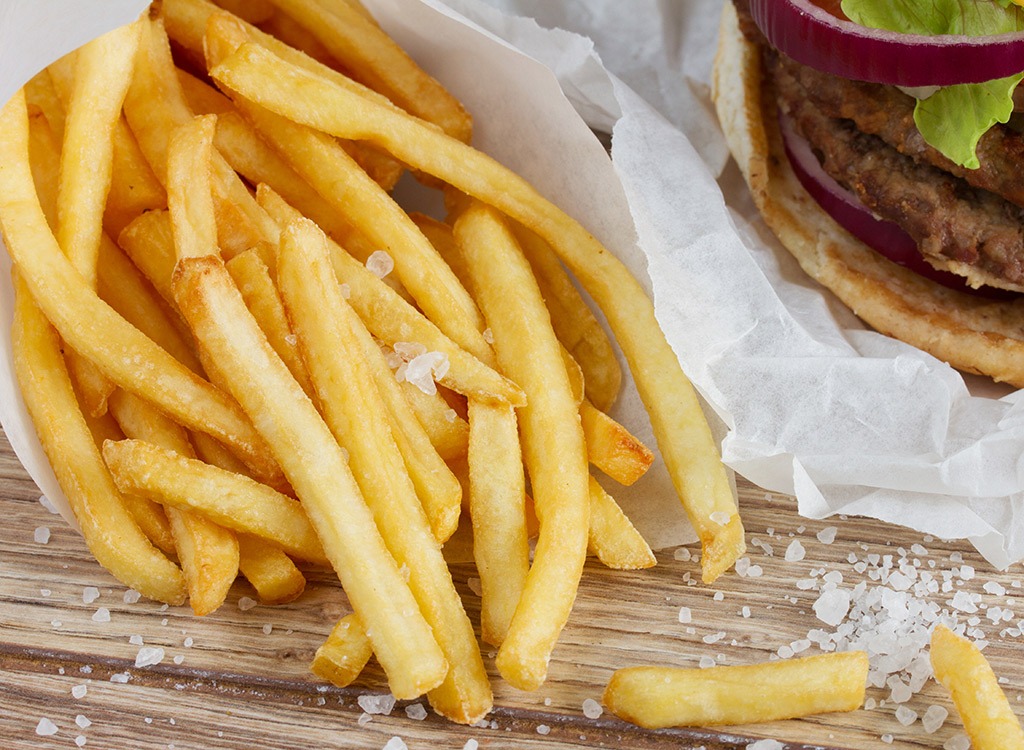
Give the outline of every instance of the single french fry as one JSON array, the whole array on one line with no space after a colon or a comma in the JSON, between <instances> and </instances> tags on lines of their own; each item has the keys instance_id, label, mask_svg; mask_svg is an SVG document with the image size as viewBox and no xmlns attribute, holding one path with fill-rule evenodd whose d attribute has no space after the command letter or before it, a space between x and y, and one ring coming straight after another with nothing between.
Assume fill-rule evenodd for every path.
<instances>
[{"instance_id":1,"label":"single french fry","mask_svg":"<svg viewBox=\"0 0 1024 750\"><path fill-rule=\"evenodd\" d=\"M619 423L586 400L580 406L580 416L588 448L588 458L592 464L620 484L628 486L634 483L649 469L654 459L653 452Z\"/></svg>"},{"instance_id":2,"label":"single french fry","mask_svg":"<svg viewBox=\"0 0 1024 750\"><path fill-rule=\"evenodd\" d=\"M615 501L592 476L589 482L591 517L588 548L607 567L620 570L633 570L650 568L656 565L656 559L650 547Z\"/></svg>"},{"instance_id":3,"label":"single french fry","mask_svg":"<svg viewBox=\"0 0 1024 750\"><path fill-rule=\"evenodd\" d=\"M349 464L394 560L409 569L408 584L450 666L443 682L427 694L436 712L460 723L473 724L488 713L492 705L491 690L471 622L465 612L448 569L391 432L384 405L363 354L363 346L356 332L363 324L342 297L329 258L326 236L311 221L303 219L292 223L283 231L278 261L278 284L304 359L322 405L324 416L337 440L349 450Z\"/></svg>"},{"instance_id":4,"label":"single french fry","mask_svg":"<svg viewBox=\"0 0 1024 750\"><path fill-rule=\"evenodd\" d=\"M168 203L174 241L176 258L218 254L216 211L214 203L211 171L216 115L200 115L173 129L168 145L167 158L167 181Z\"/></svg>"},{"instance_id":5,"label":"single french fry","mask_svg":"<svg viewBox=\"0 0 1024 750\"><path fill-rule=\"evenodd\" d=\"M372 334L390 346L400 341L421 343L429 351L444 352L451 366L440 382L455 391L483 400L504 400L518 407L525 402L521 388L461 348L394 291L334 242L327 243L338 282L347 285L350 303ZM303 215L262 184L257 191L258 201L281 226L285 226Z\"/></svg>"},{"instance_id":6,"label":"single french fry","mask_svg":"<svg viewBox=\"0 0 1024 750\"><path fill-rule=\"evenodd\" d=\"M225 264L249 310L266 336L270 344L307 395L314 396L314 391L304 364L298 351L297 343L289 325L284 307L267 266L256 252L250 250L236 256Z\"/></svg>"},{"instance_id":7,"label":"single french fry","mask_svg":"<svg viewBox=\"0 0 1024 750\"><path fill-rule=\"evenodd\" d=\"M302 52L311 58L328 67L344 72L340 65L327 48L311 33L290 16L282 11L275 10L272 16L260 25L261 29L282 42Z\"/></svg>"},{"instance_id":8,"label":"single french fry","mask_svg":"<svg viewBox=\"0 0 1024 750\"><path fill-rule=\"evenodd\" d=\"M548 245L535 234L520 225L514 225L513 230L534 272L549 310L557 336L583 370L587 397L604 412L611 408L621 388L622 374L612 343L607 334L585 302L557 257Z\"/></svg>"},{"instance_id":9,"label":"single french fry","mask_svg":"<svg viewBox=\"0 0 1024 750\"><path fill-rule=\"evenodd\" d=\"M733 564L745 549L742 524L724 466L696 394L657 321L651 299L625 266L581 225L540 195L530 184L488 156L448 136L290 64L259 45L245 44L209 71L219 84L273 112L334 136L375 143L411 167L441 179L461 191L496 207L546 240L602 310L630 366L641 397L649 413L657 442L675 487L702 544L702 575L705 582L713 581Z\"/></svg>"},{"instance_id":10,"label":"single french fry","mask_svg":"<svg viewBox=\"0 0 1024 750\"><path fill-rule=\"evenodd\" d=\"M466 420L461 417L452 409L439 392L432 395L425 393L415 385L407 381L402 381L399 386L405 398L415 413L418 420L423 427L436 451L446 462L466 455L469 437L469 426Z\"/></svg>"},{"instance_id":11,"label":"single french fry","mask_svg":"<svg viewBox=\"0 0 1024 750\"><path fill-rule=\"evenodd\" d=\"M38 73L26 83L24 89L28 107L32 115L37 111L44 117L59 142L63 142L66 115L64 105L51 77L49 69L44 69Z\"/></svg>"},{"instance_id":12,"label":"single french fry","mask_svg":"<svg viewBox=\"0 0 1024 750\"><path fill-rule=\"evenodd\" d=\"M106 442L103 447L104 458L122 492L148 498L166 506L194 512L223 527L270 542L294 557L320 564L329 564L317 536L299 502L245 476L227 471L176 451L139 439Z\"/></svg>"},{"instance_id":13,"label":"single french fry","mask_svg":"<svg viewBox=\"0 0 1024 750\"><path fill-rule=\"evenodd\" d=\"M515 413L511 406L479 403L471 400L469 404L470 437L468 450L469 504L473 530L473 554L481 584L481 637L487 643L498 646L503 643L523 592L529 570L529 548L525 515L525 479Z\"/></svg>"},{"instance_id":14,"label":"single french fry","mask_svg":"<svg viewBox=\"0 0 1024 750\"><path fill-rule=\"evenodd\" d=\"M219 258L182 258L175 271L174 287L179 307L246 412L258 416L260 428L302 503L353 606L368 629L378 659L387 674L393 695L402 699L415 697L439 685L449 667L395 562L388 551L350 471L337 442L309 400L267 342Z\"/></svg>"},{"instance_id":15,"label":"single french fry","mask_svg":"<svg viewBox=\"0 0 1024 750\"><path fill-rule=\"evenodd\" d=\"M171 287L171 279L176 258L170 214L168 210L150 211L140 216L129 224L117 238L117 242L136 266L149 281L160 296L172 309L178 310Z\"/></svg>"},{"instance_id":16,"label":"single french fry","mask_svg":"<svg viewBox=\"0 0 1024 750\"><path fill-rule=\"evenodd\" d=\"M34 302L25 283L15 277L15 317L12 333L15 372L25 404L58 482L68 500L89 549L98 562L120 581L150 598L176 605L185 602L186 586L181 570L153 545L133 519L108 472L80 409L65 366L58 336ZM9 221L10 207L6 205L0 213L5 222ZM10 162L3 160L0 172L5 170Z\"/></svg>"},{"instance_id":17,"label":"single french fry","mask_svg":"<svg viewBox=\"0 0 1024 750\"><path fill-rule=\"evenodd\" d=\"M940 624L932 631L930 657L936 679L949 691L974 750L1021 750L1024 746L1024 731L986 658L974 644L952 632L948 627Z\"/></svg>"},{"instance_id":18,"label":"single french fry","mask_svg":"<svg viewBox=\"0 0 1024 750\"><path fill-rule=\"evenodd\" d=\"M28 163L28 122L24 97L19 92L0 112L0 130L6 134L0 141L0 224L8 250L36 301L67 344L97 364L106 376L124 389L150 401L181 424L210 434L234 449L260 476L272 477L280 473L266 445L232 399L203 380L118 315L93 292L61 252L41 210Z\"/></svg>"},{"instance_id":19,"label":"single french fry","mask_svg":"<svg viewBox=\"0 0 1024 750\"><path fill-rule=\"evenodd\" d=\"M372 655L372 646L358 617L353 614L341 618L332 630L325 642L318 648L310 667L314 674L338 687L348 687L360 674Z\"/></svg>"},{"instance_id":20,"label":"single french fry","mask_svg":"<svg viewBox=\"0 0 1024 750\"><path fill-rule=\"evenodd\" d=\"M537 284L507 225L495 210L475 201L457 220L454 232L471 278L471 286L494 335L495 349L501 368L523 388L529 402L518 414L522 448L541 525L533 560L518 607L497 656L497 667L507 682L521 689L536 689L546 679L548 660L571 611L586 556L590 511L586 449L577 406L563 360L562 349L554 333Z\"/></svg>"},{"instance_id":21,"label":"single french fry","mask_svg":"<svg viewBox=\"0 0 1024 750\"><path fill-rule=\"evenodd\" d=\"M238 541L234 533L203 516L193 513L186 507L164 504L179 560L188 586L190 603L196 615L202 616L216 610L223 602L238 573ZM153 445L156 449L187 460L195 455L184 429L159 412L146 402L119 389L110 397L110 409L122 430L133 444ZM152 492L142 491L142 486L129 490L110 464L108 446L121 444L107 441L102 448L104 458L121 492L160 501Z\"/></svg>"},{"instance_id":22,"label":"single french fry","mask_svg":"<svg viewBox=\"0 0 1024 750\"><path fill-rule=\"evenodd\" d=\"M619 718L646 728L748 724L802 717L822 713L856 710L863 705L868 668L868 655L861 651L850 651L740 666L723 666L708 668L635 667L616 670L604 692L604 704Z\"/></svg>"},{"instance_id":23,"label":"single french fry","mask_svg":"<svg viewBox=\"0 0 1024 750\"><path fill-rule=\"evenodd\" d=\"M242 18L247 22L253 24L261 24L272 18L275 14L275 7L267 0L216 0L218 6Z\"/></svg>"},{"instance_id":24,"label":"single french fry","mask_svg":"<svg viewBox=\"0 0 1024 750\"><path fill-rule=\"evenodd\" d=\"M261 539L243 534L239 534L239 570L256 590L261 602L270 605L279 605L294 601L304 592L307 579L285 552Z\"/></svg>"}]
</instances>

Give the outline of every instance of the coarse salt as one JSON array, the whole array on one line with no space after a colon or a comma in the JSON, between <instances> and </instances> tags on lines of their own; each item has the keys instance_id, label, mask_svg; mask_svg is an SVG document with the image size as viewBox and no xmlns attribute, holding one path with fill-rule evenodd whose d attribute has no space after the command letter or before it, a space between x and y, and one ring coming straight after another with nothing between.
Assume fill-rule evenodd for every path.
<instances>
[{"instance_id":1,"label":"coarse salt","mask_svg":"<svg viewBox=\"0 0 1024 750\"><path fill-rule=\"evenodd\" d=\"M392 736L384 746L382 750L408 750L408 746L400 736Z\"/></svg>"},{"instance_id":2,"label":"coarse salt","mask_svg":"<svg viewBox=\"0 0 1024 750\"><path fill-rule=\"evenodd\" d=\"M463 747L463 750L478 750L479 744L477 740L471 738L467 740Z\"/></svg>"},{"instance_id":3,"label":"coarse salt","mask_svg":"<svg viewBox=\"0 0 1024 750\"><path fill-rule=\"evenodd\" d=\"M548 735L552 729L547 725L541 724L536 727L536 732L541 735Z\"/></svg>"},{"instance_id":4,"label":"coarse salt","mask_svg":"<svg viewBox=\"0 0 1024 750\"><path fill-rule=\"evenodd\" d=\"M85 715L80 714L76 716L75 722L78 727L84 729L89 727L93 723Z\"/></svg>"},{"instance_id":5,"label":"coarse salt","mask_svg":"<svg viewBox=\"0 0 1024 750\"><path fill-rule=\"evenodd\" d=\"M895 717L900 724L904 726L908 726L914 723L918 717L918 713L904 705L897 706L895 713Z\"/></svg>"},{"instance_id":6,"label":"coarse salt","mask_svg":"<svg viewBox=\"0 0 1024 750\"><path fill-rule=\"evenodd\" d=\"M59 732L57 727L49 718L41 718L38 723L35 731L38 736L51 736Z\"/></svg>"},{"instance_id":7,"label":"coarse salt","mask_svg":"<svg viewBox=\"0 0 1024 750\"><path fill-rule=\"evenodd\" d=\"M953 736L944 743L943 750L969 750L970 746L970 740L967 735L963 733L960 733Z\"/></svg>"},{"instance_id":8,"label":"coarse salt","mask_svg":"<svg viewBox=\"0 0 1024 750\"><path fill-rule=\"evenodd\" d=\"M714 511L709 516L710 520L720 525L726 525L730 522L731 515L728 511Z\"/></svg>"},{"instance_id":9,"label":"coarse salt","mask_svg":"<svg viewBox=\"0 0 1024 750\"><path fill-rule=\"evenodd\" d=\"M773 739L762 739L746 745L746 750L783 750L786 746L782 743Z\"/></svg>"},{"instance_id":10,"label":"coarse salt","mask_svg":"<svg viewBox=\"0 0 1024 750\"><path fill-rule=\"evenodd\" d=\"M110 682L122 684L128 683L130 679L130 674L126 672L122 673L115 673L110 676Z\"/></svg>"},{"instance_id":11,"label":"coarse salt","mask_svg":"<svg viewBox=\"0 0 1024 750\"><path fill-rule=\"evenodd\" d=\"M821 543L829 545L833 543L836 537L838 529L834 526L824 528L818 532L817 531L816 537Z\"/></svg>"},{"instance_id":12,"label":"coarse salt","mask_svg":"<svg viewBox=\"0 0 1024 750\"><path fill-rule=\"evenodd\" d=\"M379 278L384 278L392 272L394 268L394 260L385 250L377 250L370 254L365 263L367 269L372 273Z\"/></svg>"},{"instance_id":13,"label":"coarse salt","mask_svg":"<svg viewBox=\"0 0 1024 750\"><path fill-rule=\"evenodd\" d=\"M471 577L467 579L467 584L470 590L477 596L482 596L482 589L481 578Z\"/></svg>"},{"instance_id":14,"label":"coarse salt","mask_svg":"<svg viewBox=\"0 0 1024 750\"><path fill-rule=\"evenodd\" d=\"M692 553L688 548L684 547L679 547L674 550L673 555L674 559L680 561L686 562L690 561L692 557Z\"/></svg>"},{"instance_id":15,"label":"coarse salt","mask_svg":"<svg viewBox=\"0 0 1024 750\"><path fill-rule=\"evenodd\" d=\"M428 713L423 704L415 703L407 706L406 705L405 712L408 718L419 721L426 720Z\"/></svg>"},{"instance_id":16,"label":"coarse salt","mask_svg":"<svg viewBox=\"0 0 1024 750\"><path fill-rule=\"evenodd\" d=\"M123 598L124 603L129 604L135 604L140 600L141 596L140 592L136 591L133 589L129 589L124 593Z\"/></svg>"},{"instance_id":17,"label":"coarse salt","mask_svg":"<svg viewBox=\"0 0 1024 750\"><path fill-rule=\"evenodd\" d=\"M237 606L239 610L243 611L247 611L252 609L257 606L258 602L250 597L244 596L238 600Z\"/></svg>"},{"instance_id":18,"label":"coarse salt","mask_svg":"<svg viewBox=\"0 0 1024 750\"><path fill-rule=\"evenodd\" d=\"M60 511L46 495L40 495L39 500L40 504L51 514L58 515Z\"/></svg>"},{"instance_id":19,"label":"coarse salt","mask_svg":"<svg viewBox=\"0 0 1024 750\"><path fill-rule=\"evenodd\" d=\"M87 739L85 735L77 735L74 741L77 747L84 747L87 743Z\"/></svg>"},{"instance_id":20,"label":"coarse salt","mask_svg":"<svg viewBox=\"0 0 1024 750\"><path fill-rule=\"evenodd\" d=\"M109 622L111 618L110 615L109 609L104 607L100 607L92 616L93 621L102 623Z\"/></svg>"},{"instance_id":21,"label":"coarse salt","mask_svg":"<svg viewBox=\"0 0 1024 750\"><path fill-rule=\"evenodd\" d=\"M931 705L926 711L922 718L922 727L926 733L931 734L941 728L948 716L948 710L942 706L938 705Z\"/></svg>"},{"instance_id":22,"label":"coarse salt","mask_svg":"<svg viewBox=\"0 0 1024 750\"><path fill-rule=\"evenodd\" d=\"M804 559L806 553L804 548L800 541L795 538L787 547L784 558L788 562L798 562Z\"/></svg>"},{"instance_id":23,"label":"coarse salt","mask_svg":"<svg viewBox=\"0 0 1024 750\"><path fill-rule=\"evenodd\" d=\"M678 615L678 622L685 624L692 622L692 613L690 608L686 607L680 607Z\"/></svg>"},{"instance_id":24,"label":"coarse salt","mask_svg":"<svg viewBox=\"0 0 1024 750\"><path fill-rule=\"evenodd\" d=\"M699 667L702 669L710 668L716 666L716 662L714 658L707 656L702 656L699 661Z\"/></svg>"},{"instance_id":25,"label":"coarse salt","mask_svg":"<svg viewBox=\"0 0 1024 750\"><path fill-rule=\"evenodd\" d=\"M146 667L158 664L164 659L165 653L164 649L159 647L144 647L139 649L135 661L135 666L138 668Z\"/></svg>"},{"instance_id":26,"label":"coarse salt","mask_svg":"<svg viewBox=\"0 0 1024 750\"><path fill-rule=\"evenodd\" d=\"M39 544L47 544L50 538L50 528L43 526L35 528L34 533L34 541Z\"/></svg>"},{"instance_id":27,"label":"coarse salt","mask_svg":"<svg viewBox=\"0 0 1024 750\"><path fill-rule=\"evenodd\" d=\"M367 713L373 715L390 715L395 705L396 701L395 697L390 694L364 694L357 698L358 705Z\"/></svg>"},{"instance_id":28,"label":"coarse salt","mask_svg":"<svg viewBox=\"0 0 1024 750\"><path fill-rule=\"evenodd\" d=\"M583 701L582 708L584 716L590 719L595 719L600 718L603 713L603 707L595 699L588 698Z\"/></svg>"},{"instance_id":29,"label":"coarse salt","mask_svg":"<svg viewBox=\"0 0 1024 750\"><path fill-rule=\"evenodd\" d=\"M74 698L79 700L85 697L87 693L88 689L87 684L79 684L81 685L76 685L71 689L71 693Z\"/></svg>"},{"instance_id":30,"label":"coarse salt","mask_svg":"<svg viewBox=\"0 0 1024 750\"><path fill-rule=\"evenodd\" d=\"M84 604L90 604L100 597L100 593L97 587L88 586L83 589L82 599Z\"/></svg>"}]
</instances>

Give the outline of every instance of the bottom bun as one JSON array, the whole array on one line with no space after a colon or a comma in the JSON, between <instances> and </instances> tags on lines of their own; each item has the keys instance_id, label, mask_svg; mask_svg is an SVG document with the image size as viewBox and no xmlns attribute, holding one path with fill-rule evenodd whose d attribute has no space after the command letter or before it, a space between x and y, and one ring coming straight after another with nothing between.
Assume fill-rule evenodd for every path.
<instances>
[{"instance_id":1,"label":"bottom bun","mask_svg":"<svg viewBox=\"0 0 1024 750\"><path fill-rule=\"evenodd\" d=\"M1010 301L996 301L946 288L887 260L840 227L804 189L793 172L784 151L778 125L775 99L762 83L760 50L741 33L733 2L725 0L713 78L713 99L728 143L767 225L797 260L805 272L830 290L863 321L878 331L911 344L961 370L980 374L1024 388L1024 297Z\"/></svg>"}]
</instances>

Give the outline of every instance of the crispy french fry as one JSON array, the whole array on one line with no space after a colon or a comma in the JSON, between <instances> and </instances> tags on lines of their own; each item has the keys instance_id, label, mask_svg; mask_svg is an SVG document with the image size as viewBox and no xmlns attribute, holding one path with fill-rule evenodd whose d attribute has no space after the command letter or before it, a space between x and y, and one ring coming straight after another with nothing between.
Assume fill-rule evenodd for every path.
<instances>
[{"instance_id":1,"label":"crispy french fry","mask_svg":"<svg viewBox=\"0 0 1024 750\"><path fill-rule=\"evenodd\" d=\"M586 400L580 406L580 415L588 449L588 458L592 464L620 484L629 486L639 479L653 463L654 455L652 451L620 424Z\"/></svg>"},{"instance_id":2,"label":"crispy french fry","mask_svg":"<svg viewBox=\"0 0 1024 750\"><path fill-rule=\"evenodd\" d=\"M748 724L802 717L821 713L857 710L863 705L868 668L866 652L852 651L769 662L746 666L724 666L705 669L658 667L635 667L616 670L604 692L604 704L619 718L646 728Z\"/></svg>"},{"instance_id":3,"label":"crispy french fry","mask_svg":"<svg viewBox=\"0 0 1024 750\"><path fill-rule=\"evenodd\" d=\"M355 615L347 615L339 620L326 640L318 649L310 666L311 671L319 677L339 687L347 687L358 677L372 655L372 647L361 622Z\"/></svg>"},{"instance_id":4,"label":"crispy french fry","mask_svg":"<svg viewBox=\"0 0 1024 750\"><path fill-rule=\"evenodd\" d=\"M66 118L64 106L48 69L44 69L35 75L24 87L28 108L33 115L37 111L44 117L57 139L62 142Z\"/></svg>"},{"instance_id":5,"label":"crispy french fry","mask_svg":"<svg viewBox=\"0 0 1024 750\"><path fill-rule=\"evenodd\" d=\"M415 413L417 419L423 427L436 451L446 462L466 455L469 437L469 426L466 420L461 417L450 407L440 392L430 395L424 392L415 385L407 381L402 381L399 386L405 398Z\"/></svg>"},{"instance_id":6,"label":"crispy french fry","mask_svg":"<svg viewBox=\"0 0 1024 750\"><path fill-rule=\"evenodd\" d=\"M320 564L328 564L319 540L299 502L245 476L226 471L184 454L139 439L105 442L103 449L104 458L122 492L148 498L164 505L196 513L223 527L270 542L294 557Z\"/></svg>"},{"instance_id":7,"label":"crispy french fry","mask_svg":"<svg viewBox=\"0 0 1024 750\"><path fill-rule=\"evenodd\" d=\"M504 640L523 592L529 570L529 548L525 515L525 480L515 413L511 406L479 403L471 400L469 404L470 434L468 451L469 503L473 529L473 554L481 584L481 638L488 643L499 647Z\"/></svg>"},{"instance_id":8,"label":"crispy french fry","mask_svg":"<svg viewBox=\"0 0 1024 750\"><path fill-rule=\"evenodd\" d=\"M149 400L182 424L208 433L232 447L261 476L273 477L279 472L267 448L233 400L197 376L118 315L92 291L61 252L41 210L28 163L28 124L24 96L18 93L0 112L0 124L5 135L0 141L0 223L8 250L37 303L68 344L97 364L105 375L124 389Z\"/></svg>"},{"instance_id":9,"label":"crispy french fry","mask_svg":"<svg viewBox=\"0 0 1024 750\"><path fill-rule=\"evenodd\" d=\"M119 236L117 242L136 266L150 282L159 295L172 309L178 310L171 287L171 279L176 258L169 210L158 210L141 215L127 226Z\"/></svg>"},{"instance_id":10,"label":"crispy french fry","mask_svg":"<svg viewBox=\"0 0 1024 750\"><path fill-rule=\"evenodd\" d=\"M329 241L328 245L338 282L347 285L350 303L372 334L390 346L400 341L421 343L429 351L439 351L447 356L451 367L440 382L455 391L483 400L504 400L516 406L526 403L522 391L517 385L462 349L394 291L335 243ZM302 216L266 186L259 186L257 193L259 202L282 227Z\"/></svg>"},{"instance_id":11,"label":"crispy french fry","mask_svg":"<svg viewBox=\"0 0 1024 750\"><path fill-rule=\"evenodd\" d=\"M375 143L406 164L449 183L453 187L494 206L542 237L560 257L603 311L633 373L641 398L648 410L658 444L674 485L702 544L702 576L709 583L730 567L745 548L742 524L724 466L695 392L655 317L653 304L628 268L573 219L540 195L530 184L489 157L456 140L290 64L258 45L246 43L209 71L221 85L267 109L334 136Z\"/></svg>"},{"instance_id":12,"label":"crispy french fry","mask_svg":"<svg viewBox=\"0 0 1024 750\"><path fill-rule=\"evenodd\" d=\"M518 414L523 452L541 525L532 565L516 612L497 656L497 667L507 682L521 689L536 689L545 679L550 655L570 613L586 557L590 512L586 448L576 405L560 348L537 284L508 227L495 210L475 201L457 220L454 232L472 279L471 285L494 335L495 349L502 368L524 389L529 403Z\"/></svg>"},{"instance_id":13,"label":"crispy french fry","mask_svg":"<svg viewBox=\"0 0 1024 750\"><path fill-rule=\"evenodd\" d=\"M150 598L176 605L184 603L186 595L185 579L180 569L155 547L140 529L127 509L105 466L80 409L64 364L57 335L31 297L26 284L16 277L15 314L12 336L15 370L24 401L57 479L81 528L86 544L98 562L120 581ZM9 222L10 207L6 205L0 214ZM3 161L0 172L10 163Z\"/></svg>"},{"instance_id":14,"label":"crispy french fry","mask_svg":"<svg viewBox=\"0 0 1024 750\"><path fill-rule=\"evenodd\" d=\"M275 15L274 5L267 0L217 0L217 5L252 24L261 24L267 21Z\"/></svg>"},{"instance_id":15,"label":"crispy french fry","mask_svg":"<svg viewBox=\"0 0 1024 750\"><path fill-rule=\"evenodd\" d=\"M1021 750L1024 746L1024 733L990 665L980 650L973 643L957 635L941 623L932 631L930 657L936 679L949 691L974 750Z\"/></svg>"},{"instance_id":16,"label":"crispy french fry","mask_svg":"<svg viewBox=\"0 0 1024 750\"><path fill-rule=\"evenodd\" d=\"M627 570L647 569L656 565L656 559L650 547L615 501L601 486L592 476L589 482L591 517L588 548L603 564L612 569Z\"/></svg>"},{"instance_id":17,"label":"crispy french fry","mask_svg":"<svg viewBox=\"0 0 1024 750\"><path fill-rule=\"evenodd\" d=\"M323 65L338 70L340 65L327 48L312 34L286 13L277 10L272 16L260 25L261 29L282 42L302 52Z\"/></svg>"},{"instance_id":18,"label":"crispy french fry","mask_svg":"<svg viewBox=\"0 0 1024 750\"><path fill-rule=\"evenodd\" d=\"M239 533L239 570L256 590L261 602L270 605L285 604L298 598L305 591L306 581L305 577L288 555L280 549L260 539Z\"/></svg>"},{"instance_id":19,"label":"crispy french fry","mask_svg":"<svg viewBox=\"0 0 1024 750\"><path fill-rule=\"evenodd\" d=\"M165 504L165 510L175 542L175 548L188 586L190 603L196 615L202 616L214 611L222 604L237 575L239 554L236 535L205 517L193 513L187 508ZM148 403L131 394L118 390L110 398L110 409L125 435L144 445L160 446L155 450L164 450L172 455L191 458L194 454L185 430L157 411ZM124 489L125 485L115 472L108 459L108 446L120 443L104 442L103 455L121 492L158 500L153 493Z\"/></svg>"},{"instance_id":20,"label":"crispy french fry","mask_svg":"<svg viewBox=\"0 0 1024 750\"><path fill-rule=\"evenodd\" d=\"M395 562L387 550L336 441L314 407L266 341L219 258L183 258L176 267L174 285L179 307L247 413L260 416L259 425L310 518L353 606L368 629L378 659L387 674L392 692L398 698L413 698L439 685L449 667Z\"/></svg>"},{"instance_id":21,"label":"crispy french fry","mask_svg":"<svg viewBox=\"0 0 1024 750\"><path fill-rule=\"evenodd\" d=\"M202 115L191 119L174 129L169 140L167 155L167 181L168 203L176 257L218 255L216 211L214 203L211 172L216 115Z\"/></svg>"},{"instance_id":22,"label":"crispy french fry","mask_svg":"<svg viewBox=\"0 0 1024 750\"><path fill-rule=\"evenodd\" d=\"M460 723L473 724L488 713L492 704L491 690L471 622L465 612L440 549L416 493L390 429L384 405L364 357L364 348L356 332L363 324L342 297L329 258L326 237L310 220L298 220L283 230L278 262L278 283L327 422L338 441L348 448L350 466L394 559L409 569L409 586L448 661L449 671L441 685L427 693L436 712Z\"/></svg>"}]
</instances>

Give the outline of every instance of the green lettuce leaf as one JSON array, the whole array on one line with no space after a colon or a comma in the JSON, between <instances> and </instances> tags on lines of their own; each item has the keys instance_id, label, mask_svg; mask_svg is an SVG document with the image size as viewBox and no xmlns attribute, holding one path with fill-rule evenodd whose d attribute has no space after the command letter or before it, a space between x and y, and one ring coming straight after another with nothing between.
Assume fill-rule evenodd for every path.
<instances>
[{"instance_id":1,"label":"green lettuce leaf","mask_svg":"<svg viewBox=\"0 0 1024 750\"><path fill-rule=\"evenodd\" d=\"M914 118L924 140L958 165L973 169L979 168L975 149L981 136L997 123L1006 123L1013 110L1012 94L1024 74L977 84L966 84L944 87L916 104ZM842 9L851 20L867 27L907 33L930 35L956 34L978 36L1024 31L1024 9L1006 0L842 0Z\"/></svg>"}]
</instances>

